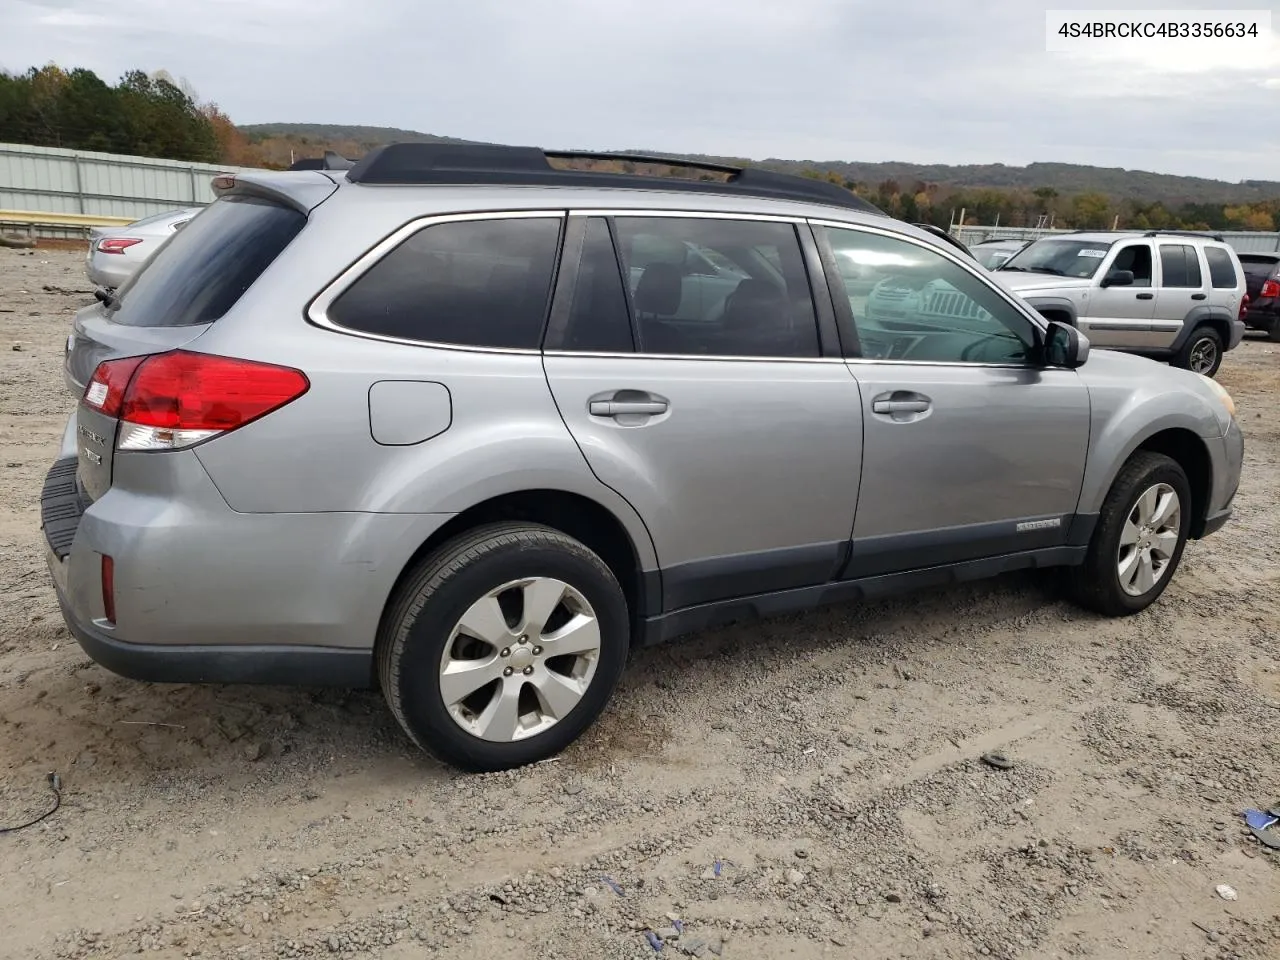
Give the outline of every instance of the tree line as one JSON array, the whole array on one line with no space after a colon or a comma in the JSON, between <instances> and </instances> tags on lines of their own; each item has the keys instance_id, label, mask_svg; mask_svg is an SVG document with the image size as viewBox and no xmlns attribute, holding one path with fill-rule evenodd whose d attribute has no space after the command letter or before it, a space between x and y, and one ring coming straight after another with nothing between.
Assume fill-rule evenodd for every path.
<instances>
[{"instance_id":1,"label":"tree line","mask_svg":"<svg viewBox=\"0 0 1280 960\"><path fill-rule=\"evenodd\" d=\"M66 70L52 64L17 74L0 72L0 141L248 167L285 168L295 157L320 156L328 148L347 156L359 155L369 146L364 137L317 138L269 128L246 136L215 103L201 102L192 88L162 72L128 71L113 87L85 68ZM1066 192L1050 187L960 187L924 181L905 183L890 179L875 183L856 182L837 171L810 168L803 175L840 184L896 218L944 227L957 223L1027 227L1040 224L1081 229L1110 228L1274 231L1280 223L1280 198L1235 204L1145 202L1096 191ZM375 128L352 128L352 132L368 131ZM613 167L606 160L596 168Z\"/></svg>"},{"instance_id":2,"label":"tree line","mask_svg":"<svg viewBox=\"0 0 1280 960\"><path fill-rule=\"evenodd\" d=\"M1236 205L1189 202L1175 205L1121 198L1094 191L1066 194L1048 186L1035 189L959 188L919 181L905 186L892 179L875 184L850 181L833 172L809 170L804 175L841 184L889 214L911 222L926 222L944 228L962 221L967 225L1022 227L1049 226L1079 229L1167 229L1275 231L1280 220L1280 198Z\"/></svg>"}]
</instances>

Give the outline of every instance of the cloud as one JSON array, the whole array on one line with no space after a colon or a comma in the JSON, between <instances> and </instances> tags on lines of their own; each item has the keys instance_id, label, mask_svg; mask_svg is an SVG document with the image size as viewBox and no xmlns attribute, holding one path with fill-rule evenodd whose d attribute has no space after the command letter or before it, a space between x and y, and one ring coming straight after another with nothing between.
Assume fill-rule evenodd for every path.
<instances>
[{"instance_id":1,"label":"cloud","mask_svg":"<svg viewBox=\"0 0 1280 960\"><path fill-rule=\"evenodd\" d=\"M677 150L739 156L955 163L1057 161L1140 168L1233 180L1274 178L1280 135L1245 119L1274 114L1280 62L1271 52L1227 61L1188 49L1177 56L1103 57L1047 52L1044 10L1016 0L720 0L475 0L451 5L392 0L133 0L104 13L99 0L4 0L6 29L0 36L0 64L12 70L49 61L89 67L111 81L130 68L167 69L221 105L238 122L288 121L380 124L479 139L566 147ZM1066 0L1053 6L1097 6Z\"/></svg>"}]
</instances>

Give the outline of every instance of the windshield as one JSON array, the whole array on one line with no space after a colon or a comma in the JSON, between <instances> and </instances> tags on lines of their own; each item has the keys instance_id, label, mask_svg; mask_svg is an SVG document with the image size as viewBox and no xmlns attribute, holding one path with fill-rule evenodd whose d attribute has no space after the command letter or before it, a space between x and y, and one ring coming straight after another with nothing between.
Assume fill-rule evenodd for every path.
<instances>
[{"instance_id":1,"label":"windshield","mask_svg":"<svg viewBox=\"0 0 1280 960\"><path fill-rule=\"evenodd\" d=\"M1057 239L1043 239L1034 242L1010 259L999 269L1040 273L1079 278L1092 278L1098 270L1113 242Z\"/></svg>"},{"instance_id":2,"label":"windshield","mask_svg":"<svg viewBox=\"0 0 1280 960\"><path fill-rule=\"evenodd\" d=\"M971 250L973 257L983 266L988 269L994 269L1009 260L1014 251L1007 248L975 246Z\"/></svg>"},{"instance_id":3,"label":"windshield","mask_svg":"<svg viewBox=\"0 0 1280 960\"><path fill-rule=\"evenodd\" d=\"M1280 266L1280 261L1271 257L1249 257L1245 255L1239 258L1247 275L1253 278L1266 280L1271 278Z\"/></svg>"}]
</instances>

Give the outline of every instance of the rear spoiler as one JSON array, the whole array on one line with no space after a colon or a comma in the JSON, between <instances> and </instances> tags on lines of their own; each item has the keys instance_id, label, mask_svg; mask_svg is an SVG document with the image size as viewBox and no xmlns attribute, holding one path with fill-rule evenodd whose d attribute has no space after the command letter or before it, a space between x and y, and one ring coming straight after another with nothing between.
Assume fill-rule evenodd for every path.
<instances>
[{"instance_id":1,"label":"rear spoiler","mask_svg":"<svg viewBox=\"0 0 1280 960\"><path fill-rule=\"evenodd\" d=\"M224 174L214 177L211 184L213 191L218 198L226 196L256 196L292 207L307 215L339 188L338 184L327 175L301 172L255 172Z\"/></svg>"}]
</instances>

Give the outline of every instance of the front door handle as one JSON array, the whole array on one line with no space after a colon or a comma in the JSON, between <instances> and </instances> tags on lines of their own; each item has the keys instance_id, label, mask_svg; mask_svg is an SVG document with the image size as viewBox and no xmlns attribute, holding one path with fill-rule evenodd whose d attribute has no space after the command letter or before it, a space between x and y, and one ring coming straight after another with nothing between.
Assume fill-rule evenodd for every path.
<instances>
[{"instance_id":1,"label":"front door handle","mask_svg":"<svg viewBox=\"0 0 1280 960\"><path fill-rule=\"evenodd\" d=\"M873 412L883 414L906 413L919 413L927 411L930 405L928 401L922 400L875 400L873 404Z\"/></svg>"},{"instance_id":2,"label":"front door handle","mask_svg":"<svg viewBox=\"0 0 1280 960\"><path fill-rule=\"evenodd\" d=\"M911 422L927 416L930 410L932 401L929 397L909 390L897 390L875 396L872 400L872 413L889 416L894 422Z\"/></svg>"},{"instance_id":3,"label":"front door handle","mask_svg":"<svg viewBox=\"0 0 1280 960\"><path fill-rule=\"evenodd\" d=\"M1199 301L1207 299L1207 294L1203 293L1196 293L1191 295L1191 299Z\"/></svg>"},{"instance_id":4,"label":"front door handle","mask_svg":"<svg viewBox=\"0 0 1280 960\"><path fill-rule=\"evenodd\" d=\"M1154 294L1150 293L1140 293L1136 295L1136 299L1141 300L1150 300L1154 298Z\"/></svg>"}]
</instances>

